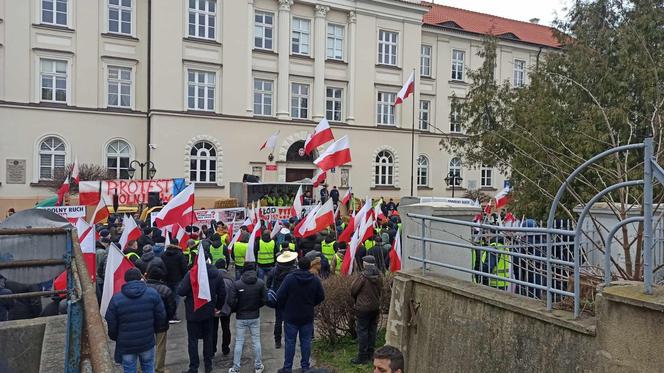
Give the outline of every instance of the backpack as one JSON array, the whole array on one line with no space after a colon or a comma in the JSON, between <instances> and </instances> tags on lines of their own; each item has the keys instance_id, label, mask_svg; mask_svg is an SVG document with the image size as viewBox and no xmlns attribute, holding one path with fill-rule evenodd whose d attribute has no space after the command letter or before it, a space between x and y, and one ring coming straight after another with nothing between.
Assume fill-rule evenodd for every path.
<instances>
[{"instance_id":1,"label":"backpack","mask_svg":"<svg viewBox=\"0 0 664 373\"><path fill-rule=\"evenodd\" d=\"M267 292L267 300L266 305L271 308L276 308L277 304L277 295L276 291L272 289L268 289Z\"/></svg>"}]
</instances>

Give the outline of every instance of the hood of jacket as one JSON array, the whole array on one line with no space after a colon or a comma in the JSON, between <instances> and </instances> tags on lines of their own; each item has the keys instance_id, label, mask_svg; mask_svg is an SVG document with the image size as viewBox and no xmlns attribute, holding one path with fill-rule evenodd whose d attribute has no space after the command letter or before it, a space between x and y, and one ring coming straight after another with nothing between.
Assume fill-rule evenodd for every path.
<instances>
[{"instance_id":1,"label":"hood of jacket","mask_svg":"<svg viewBox=\"0 0 664 373\"><path fill-rule=\"evenodd\" d=\"M144 262L148 262L155 258L155 253L152 251L145 253L141 256L141 260Z\"/></svg>"},{"instance_id":2,"label":"hood of jacket","mask_svg":"<svg viewBox=\"0 0 664 373\"><path fill-rule=\"evenodd\" d=\"M241 281L247 284L251 285L256 283L257 281L257 272L253 270L249 270L242 273L241 277Z\"/></svg>"},{"instance_id":3,"label":"hood of jacket","mask_svg":"<svg viewBox=\"0 0 664 373\"><path fill-rule=\"evenodd\" d=\"M313 281L316 277L314 274L308 271L298 269L297 271L293 272L293 275L298 284L302 286L306 285Z\"/></svg>"},{"instance_id":4,"label":"hood of jacket","mask_svg":"<svg viewBox=\"0 0 664 373\"><path fill-rule=\"evenodd\" d=\"M375 281L376 283L381 275L381 274L379 270L376 266L372 265L370 267L368 264L362 272L362 275L370 281L375 283Z\"/></svg>"},{"instance_id":5,"label":"hood of jacket","mask_svg":"<svg viewBox=\"0 0 664 373\"><path fill-rule=\"evenodd\" d=\"M123 294L129 298L137 298L143 295L146 291L147 287L146 283L140 280L133 280L135 281L130 281L124 284L121 291Z\"/></svg>"},{"instance_id":6,"label":"hood of jacket","mask_svg":"<svg viewBox=\"0 0 664 373\"><path fill-rule=\"evenodd\" d=\"M275 277L278 281L282 281L286 276L292 272L297 269L297 267L291 264L287 265L280 263L278 263L276 268L275 271Z\"/></svg>"},{"instance_id":7,"label":"hood of jacket","mask_svg":"<svg viewBox=\"0 0 664 373\"><path fill-rule=\"evenodd\" d=\"M170 245L168 246L167 246L165 251L164 251L163 255L168 256L177 256L179 252L180 254L182 251L180 248L180 247L174 245Z\"/></svg>"}]
</instances>

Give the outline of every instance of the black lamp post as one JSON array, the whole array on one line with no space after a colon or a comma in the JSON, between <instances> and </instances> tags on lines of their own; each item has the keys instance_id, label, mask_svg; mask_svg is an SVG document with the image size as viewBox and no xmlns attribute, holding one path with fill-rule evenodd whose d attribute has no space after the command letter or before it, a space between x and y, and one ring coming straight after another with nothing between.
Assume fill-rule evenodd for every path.
<instances>
[{"instance_id":1,"label":"black lamp post","mask_svg":"<svg viewBox=\"0 0 664 373\"><path fill-rule=\"evenodd\" d=\"M157 171L153 162L149 161L142 163L136 160L130 162L128 170L127 170L130 178L133 178L137 168L134 168L134 164L140 168L140 172L141 180L145 179L144 178L144 168L147 167L148 169L148 179L153 179Z\"/></svg>"},{"instance_id":2,"label":"black lamp post","mask_svg":"<svg viewBox=\"0 0 664 373\"><path fill-rule=\"evenodd\" d=\"M463 180L463 178L454 170L450 170L448 174L444 179L448 187L451 186L452 190L452 198L454 198L454 194L456 186L459 186Z\"/></svg>"}]
</instances>

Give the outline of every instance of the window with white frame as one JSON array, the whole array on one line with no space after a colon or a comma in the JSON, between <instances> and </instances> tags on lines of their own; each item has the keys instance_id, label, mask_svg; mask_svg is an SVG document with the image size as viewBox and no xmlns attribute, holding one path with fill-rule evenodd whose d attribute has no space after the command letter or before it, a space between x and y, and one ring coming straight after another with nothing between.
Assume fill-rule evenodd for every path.
<instances>
[{"instance_id":1,"label":"window with white frame","mask_svg":"<svg viewBox=\"0 0 664 373\"><path fill-rule=\"evenodd\" d=\"M480 186L483 187L492 187L493 185L493 169L487 165L482 165L481 169Z\"/></svg>"},{"instance_id":2,"label":"window with white frame","mask_svg":"<svg viewBox=\"0 0 664 373\"><path fill-rule=\"evenodd\" d=\"M217 0L188 0L188 36L192 37L208 39L214 40L216 37L216 22Z\"/></svg>"},{"instance_id":3,"label":"window with white frame","mask_svg":"<svg viewBox=\"0 0 664 373\"><path fill-rule=\"evenodd\" d=\"M272 80L258 79L254 79L254 115L268 116L272 116L273 98L273 84L274 84Z\"/></svg>"},{"instance_id":4,"label":"window with white frame","mask_svg":"<svg viewBox=\"0 0 664 373\"><path fill-rule=\"evenodd\" d=\"M525 84L526 62L527 61L515 59L517 60L514 60L514 86L517 87L523 87Z\"/></svg>"},{"instance_id":5,"label":"window with white frame","mask_svg":"<svg viewBox=\"0 0 664 373\"><path fill-rule=\"evenodd\" d=\"M309 85L300 83L292 83L291 88L291 117L301 119L307 119L308 117L309 89Z\"/></svg>"},{"instance_id":6,"label":"window with white frame","mask_svg":"<svg viewBox=\"0 0 664 373\"><path fill-rule=\"evenodd\" d=\"M329 121L335 121L340 122L342 119L342 88L332 87L326 87L326 119Z\"/></svg>"},{"instance_id":7,"label":"window with white frame","mask_svg":"<svg viewBox=\"0 0 664 373\"><path fill-rule=\"evenodd\" d=\"M59 175L64 174L65 170L66 148L64 141L56 136L49 136L42 140L39 145L39 180L53 180Z\"/></svg>"},{"instance_id":8,"label":"window with white frame","mask_svg":"<svg viewBox=\"0 0 664 373\"><path fill-rule=\"evenodd\" d=\"M328 59L343 60L343 49L345 29L344 25L331 24L327 24L327 45L326 47L327 51L326 55Z\"/></svg>"},{"instance_id":9,"label":"window with white frame","mask_svg":"<svg viewBox=\"0 0 664 373\"><path fill-rule=\"evenodd\" d=\"M464 78L464 68L465 52L460 50L452 50L452 72L451 76L452 80L457 80L462 81Z\"/></svg>"},{"instance_id":10,"label":"window with white frame","mask_svg":"<svg viewBox=\"0 0 664 373\"><path fill-rule=\"evenodd\" d=\"M378 63L388 65L397 65L398 36L397 32L388 31L384 30L379 30L378 53Z\"/></svg>"},{"instance_id":11,"label":"window with white frame","mask_svg":"<svg viewBox=\"0 0 664 373\"><path fill-rule=\"evenodd\" d=\"M427 157L423 155L419 155L417 162L417 186L428 186L429 174L429 161Z\"/></svg>"},{"instance_id":12,"label":"window with white frame","mask_svg":"<svg viewBox=\"0 0 664 373\"><path fill-rule=\"evenodd\" d=\"M392 153L386 150L383 150L378 153L375 160L375 177L374 181L376 186L392 186L394 178L394 157Z\"/></svg>"},{"instance_id":13,"label":"window with white frame","mask_svg":"<svg viewBox=\"0 0 664 373\"><path fill-rule=\"evenodd\" d=\"M131 108L131 96L132 74L131 68L114 66L109 66L108 69L107 86L108 92L107 94L108 106L112 107Z\"/></svg>"},{"instance_id":14,"label":"window with white frame","mask_svg":"<svg viewBox=\"0 0 664 373\"><path fill-rule=\"evenodd\" d=\"M260 11L256 11L255 14L254 46L256 48L269 50L273 50L273 38L274 18L274 14L272 13Z\"/></svg>"},{"instance_id":15,"label":"window with white frame","mask_svg":"<svg viewBox=\"0 0 664 373\"><path fill-rule=\"evenodd\" d=\"M453 108L451 113L450 114L450 132L455 133L460 133L461 131L461 126L460 117L458 111L458 110Z\"/></svg>"},{"instance_id":16,"label":"window with white frame","mask_svg":"<svg viewBox=\"0 0 664 373\"><path fill-rule=\"evenodd\" d=\"M430 117L431 101L427 100L420 100L420 114L419 129L422 130L428 130L429 125L430 121Z\"/></svg>"},{"instance_id":17,"label":"window with white frame","mask_svg":"<svg viewBox=\"0 0 664 373\"><path fill-rule=\"evenodd\" d=\"M68 0L41 0L41 23L57 25L62 26L67 26L68 22Z\"/></svg>"},{"instance_id":18,"label":"window with white frame","mask_svg":"<svg viewBox=\"0 0 664 373\"><path fill-rule=\"evenodd\" d=\"M460 158L454 158L450 159L449 166L449 170L447 176L451 176L453 174L455 177L455 185L453 186L459 186L460 184L460 180L458 180L462 175L462 163Z\"/></svg>"},{"instance_id":19,"label":"window with white frame","mask_svg":"<svg viewBox=\"0 0 664 373\"><path fill-rule=\"evenodd\" d=\"M431 77L431 67L432 51L432 47L428 45L421 45L420 72L420 76Z\"/></svg>"},{"instance_id":20,"label":"window with white frame","mask_svg":"<svg viewBox=\"0 0 664 373\"><path fill-rule=\"evenodd\" d=\"M262 166L252 166L252 175L259 177L260 180L262 180L263 168Z\"/></svg>"},{"instance_id":21,"label":"window with white frame","mask_svg":"<svg viewBox=\"0 0 664 373\"><path fill-rule=\"evenodd\" d=\"M68 76L67 67L68 62L64 60L46 59L42 58L40 61L40 79L41 101L65 103L67 102L67 94Z\"/></svg>"},{"instance_id":22,"label":"window with white frame","mask_svg":"<svg viewBox=\"0 0 664 373\"><path fill-rule=\"evenodd\" d=\"M215 73L211 72L189 69L188 72L187 100L187 106L189 110L193 110L214 111L215 93Z\"/></svg>"},{"instance_id":23,"label":"window with white frame","mask_svg":"<svg viewBox=\"0 0 664 373\"><path fill-rule=\"evenodd\" d=\"M216 150L215 146L211 143L206 141L200 141L195 143L190 152L190 181L201 183L212 183L216 182L216 169L217 165Z\"/></svg>"},{"instance_id":24,"label":"window with white frame","mask_svg":"<svg viewBox=\"0 0 664 373\"><path fill-rule=\"evenodd\" d=\"M378 92L377 97L377 124L384 125L395 125L395 109L393 105L396 98L396 94L391 92Z\"/></svg>"},{"instance_id":25,"label":"window with white frame","mask_svg":"<svg viewBox=\"0 0 664 373\"><path fill-rule=\"evenodd\" d=\"M298 18L293 18L291 28L292 29L291 36L291 51L293 54L306 55L310 55L310 30L311 24L310 20L306 19Z\"/></svg>"},{"instance_id":26,"label":"window with white frame","mask_svg":"<svg viewBox=\"0 0 664 373\"><path fill-rule=\"evenodd\" d=\"M106 166L109 173L112 178L121 179L129 179L129 174L128 172L131 154L131 147L126 141L118 139L112 141L107 145L106 152Z\"/></svg>"},{"instance_id":27,"label":"window with white frame","mask_svg":"<svg viewBox=\"0 0 664 373\"><path fill-rule=\"evenodd\" d=\"M132 31L132 0L108 0L108 32L131 35Z\"/></svg>"}]
</instances>

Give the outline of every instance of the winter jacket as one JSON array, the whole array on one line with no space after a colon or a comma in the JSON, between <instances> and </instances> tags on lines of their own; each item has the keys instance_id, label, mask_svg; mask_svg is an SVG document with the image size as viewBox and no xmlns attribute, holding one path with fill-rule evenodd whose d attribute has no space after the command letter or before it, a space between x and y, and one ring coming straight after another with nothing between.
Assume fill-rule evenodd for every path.
<instances>
[{"instance_id":1,"label":"winter jacket","mask_svg":"<svg viewBox=\"0 0 664 373\"><path fill-rule=\"evenodd\" d=\"M308 271L298 269L286 276L277 293L277 309L282 310L284 321L291 324L302 325L312 323L314 319L314 307L321 303L325 298L324 291L320 279Z\"/></svg>"},{"instance_id":2,"label":"winter jacket","mask_svg":"<svg viewBox=\"0 0 664 373\"><path fill-rule=\"evenodd\" d=\"M169 328L169 320L173 319L176 312L177 307L174 293L166 284L161 281L155 280L147 280L147 286L156 290L164 304L166 314L166 318L163 323L156 328L155 333L159 333L167 331Z\"/></svg>"},{"instance_id":3,"label":"winter jacket","mask_svg":"<svg viewBox=\"0 0 664 373\"><path fill-rule=\"evenodd\" d=\"M37 297L32 298L24 298L18 299L13 303L13 307L9 311L9 320L30 319L39 317L42 311L42 305L41 298ZM7 280L4 287L9 290L14 294L33 292L37 292L42 290L40 286L33 284L25 284L13 281Z\"/></svg>"},{"instance_id":4,"label":"winter jacket","mask_svg":"<svg viewBox=\"0 0 664 373\"><path fill-rule=\"evenodd\" d=\"M339 199L339 190L337 189L332 189L329 193L331 199L332 199L335 204L338 203Z\"/></svg>"},{"instance_id":5,"label":"winter jacket","mask_svg":"<svg viewBox=\"0 0 664 373\"><path fill-rule=\"evenodd\" d=\"M104 282L105 270L108 252L107 249L102 247L102 248L96 248L96 282L101 285Z\"/></svg>"},{"instance_id":6,"label":"winter jacket","mask_svg":"<svg viewBox=\"0 0 664 373\"><path fill-rule=\"evenodd\" d=\"M266 282L267 288L277 292L286 276L297 269L296 265L286 265L281 263L277 263L277 265L273 269L269 271L266 278Z\"/></svg>"},{"instance_id":7,"label":"winter jacket","mask_svg":"<svg viewBox=\"0 0 664 373\"><path fill-rule=\"evenodd\" d=\"M260 317L260 308L266 304L267 298L267 292L263 280L257 278L257 273L253 270L243 272L239 281L235 281L235 288L230 301L230 306L236 314L236 319L241 320L255 319Z\"/></svg>"},{"instance_id":8,"label":"winter jacket","mask_svg":"<svg viewBox=\"0 0 664 373\"><path fill-rule=\"evenodd\" d=\"M179 283L187 272L187 267L188 263L187 260L179 246L169 245L161 257L166 269L166 274L165 283L170 285Z\"/></svg>"},{"instance_id":9,"label":"winter jacket","mask_svg":"<svg viewBox=\"0 0 664 373\"><path fill-rule=\"evenodd\" d=\"M232 295L235 288L235 280L226 270L220 269L219 271L222 276L225 288L226 294L225 301L221 309L221 316L228 316L232 313L232 309L230 303L230 299Z\"/></svg>"},{"instance_id":10,"label":"winter jacket","mask_svg":"<svg viewBox=\"0 0 664 373\"><path fill-rule=\"evenodd\" d=\"M374 312L380 309L380 302L383 284L382 274L377 267L367 265L360 275L354 279L351 285L351 294L355 303L355 309L359 312Z\"/></svg>"},{"instance_id":11,"label":"winter jacket","mask_svg":"<svg viewBox=\"0 0 664 373\"><path fill-rule=\"evenodd\" d=\"M212 265L208 263L207 267L209 287L210 287L211 301L202 306L198 310L194 311L194 303L192 286L189 271L184 277L177 290L177 294L181 296L186 297L185 301L186 321L199 322L208 320L214 318L215 309L220 310L223 306L227 296L222 274Z\"/></svg>"},{"instance_id":12,"label":"winter jacket","mask_svg":"<svg viewBox=\"0 0 664 373\"><path fill-rule=\"evenodd\" d=\"M136 264L137 267L142 273L147 274L149 270L152 266L157 266L161 268L164 274L168 272L165 264L161 258L155 255L154 251L149 251L151 252L144 253L141 257Z\"/></svg>"},{"instance_id":13,"label":"winter jacket","mask_svg":"<svg viewBox=\"0 0 664 373\"><path fill-rule=\"evenodd\" d=\"M122 290L111 298L105 317L108 325L108 334L111 340L116 341L115 354L115 361L121 363L123 354L136 354L147 351L155 346L155 331L161 324L167 320L164 305L157 291L147 286L145 282L137 280L128 282L122 286Z\"/></svg>"}]
</instances>

